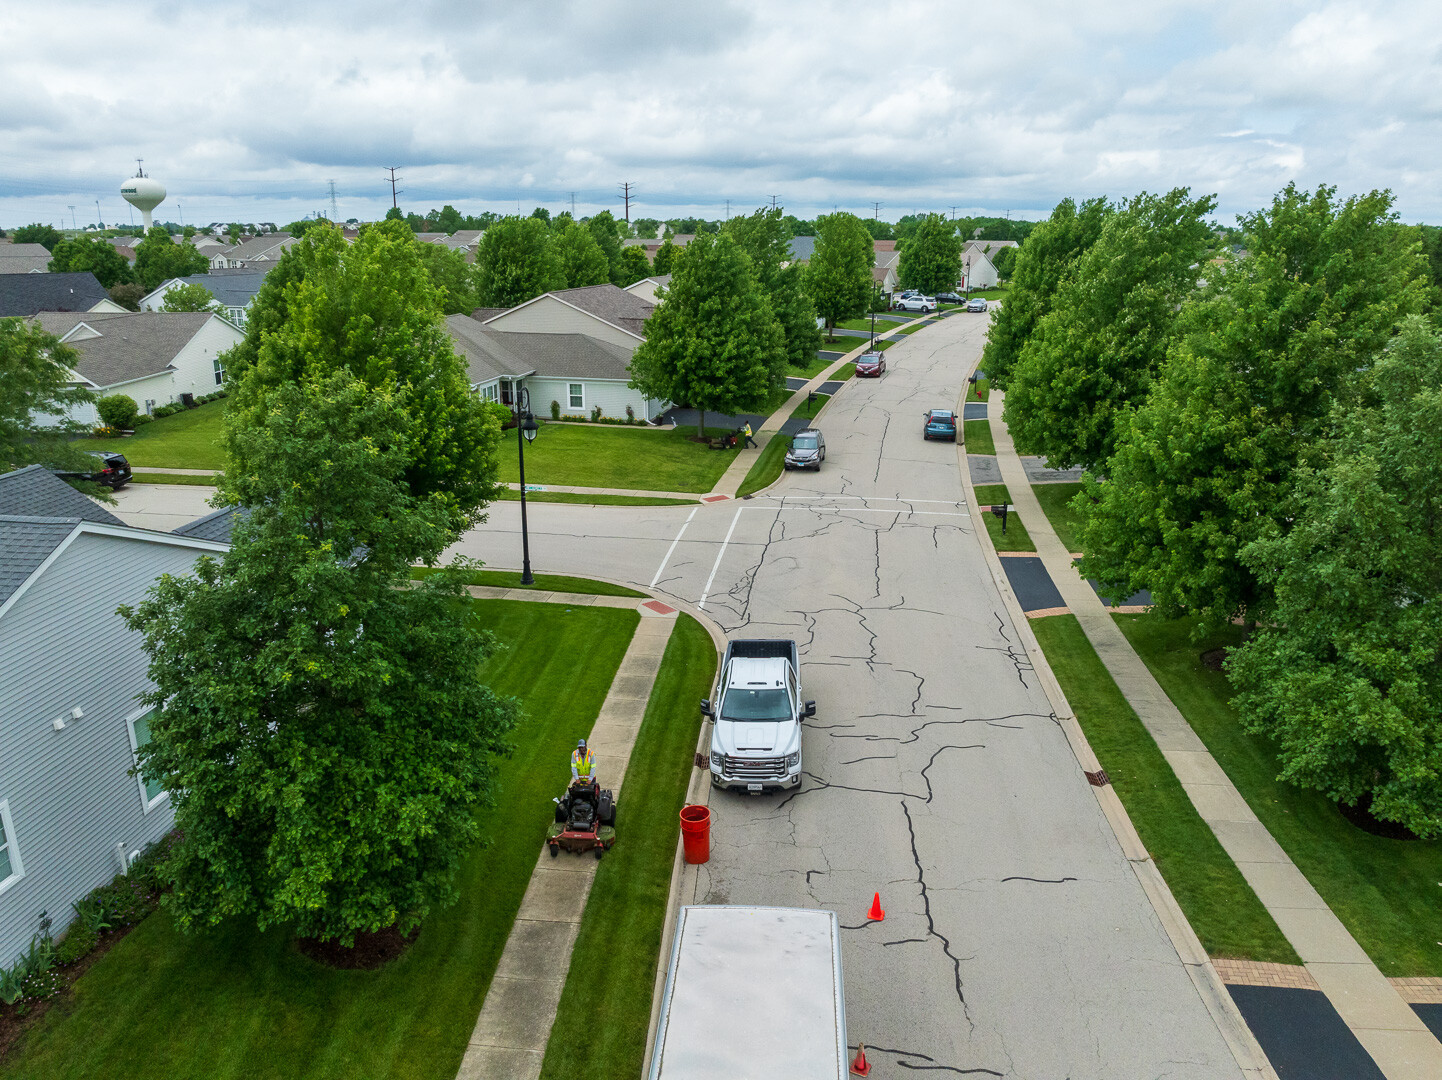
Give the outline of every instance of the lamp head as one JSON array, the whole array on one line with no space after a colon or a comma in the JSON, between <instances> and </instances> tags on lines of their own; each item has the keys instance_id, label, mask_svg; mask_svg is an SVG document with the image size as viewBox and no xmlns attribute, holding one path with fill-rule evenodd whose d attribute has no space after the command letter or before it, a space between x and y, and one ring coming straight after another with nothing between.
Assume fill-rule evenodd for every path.
<instances>
[{"instance_id":1,"label":"lamp head","mask_svg":"<svg viewBox=\"0 0 1442 1080\"><path fill-rule=\"evenodd\" d=\"M524 414L520 427L527 442L534 442L539 428L532 413L528 411Z\"/></svg>"}]
</instances>

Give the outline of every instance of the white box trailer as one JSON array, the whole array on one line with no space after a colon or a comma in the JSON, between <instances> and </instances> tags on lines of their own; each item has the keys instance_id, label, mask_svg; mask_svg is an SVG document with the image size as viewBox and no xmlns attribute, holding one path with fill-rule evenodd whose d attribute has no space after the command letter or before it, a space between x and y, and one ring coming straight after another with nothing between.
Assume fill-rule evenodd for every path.
<instances>
[{"instance_id":1,"label":"white box trailer","mask_svg":"<svg viewBox=\"0 0 1442 1080\"><path fill-rule=\"evenodd\" d=\"M687 906L680 908L648 1079L662 1080L846 1080L849 1070L839 925L835 912L816 909L734 906Z\"/></svg>"}]
</instances>

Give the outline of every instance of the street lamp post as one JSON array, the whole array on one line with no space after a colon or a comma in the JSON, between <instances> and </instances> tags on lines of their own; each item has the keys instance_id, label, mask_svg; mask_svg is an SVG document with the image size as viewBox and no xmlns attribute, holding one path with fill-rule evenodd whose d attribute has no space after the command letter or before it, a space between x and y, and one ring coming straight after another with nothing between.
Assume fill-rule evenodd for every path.
<instances>
[{"instance_id":1,"label":"street lamp post","mask_svg":"<svg viewBox=\"0 0 1442 1080\"><path fill-rule=\"evenodd\" d=\"M529 407L529 392L524 386L518 388L516 397L519 467L521 526L523 550L523 569L520 581L521 585L530 585L534 583L529 557L526 502L526 486L524 466L524 450L526 442L533 442L539 428Z\"/></svg>"}]
</instances>

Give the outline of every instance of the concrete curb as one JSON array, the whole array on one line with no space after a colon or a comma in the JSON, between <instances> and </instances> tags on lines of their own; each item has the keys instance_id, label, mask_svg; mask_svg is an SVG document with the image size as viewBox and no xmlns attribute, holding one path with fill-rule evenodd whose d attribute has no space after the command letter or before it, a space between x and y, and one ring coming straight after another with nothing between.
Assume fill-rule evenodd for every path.
<instances>
[{"instance_id":1,"label":"concrete curb","mask_svg":"<svg viewBox=\"0 0 1442 1080\"><path fill-rule=\"evenodd\" d=\"M1195 933L1145 847L1114 789L1108 785L1092 788L1105 817L1191 981L1242 1072L1250 1080L1277 1080L1277 1074L1230 996ZM982 522L973 531L996 585L1044 691L1083 772L1097 772L1101 767L1031 629L1030 622L1018 601ZM957 452L964 493L969 506L977 505L963 443L957 442ZM995 443L995 428L1001 424L1000 409L987 409ZM966 373L969 377L980 362L980 357ZM966 388L959 399L965 404Z\"/></svg>"}]
</instances>

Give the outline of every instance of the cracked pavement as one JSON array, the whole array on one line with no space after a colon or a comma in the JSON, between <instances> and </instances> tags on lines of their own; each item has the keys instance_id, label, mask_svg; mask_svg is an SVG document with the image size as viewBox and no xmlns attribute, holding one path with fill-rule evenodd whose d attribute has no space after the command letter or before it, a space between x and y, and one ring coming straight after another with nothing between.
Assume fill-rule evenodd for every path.
<instances>
[{"instance_id":1,"label":"cracked pavement","mask_svg":"<svg viewBox=\"0 0 1442 1080\"><path fill-rule=\"evenodd\" d=\"M701 870L697 902L819 906L838 911L844 930L848 1032L886 1077L913 1072L1027 1078L1237 1077L1241 1075L1111 831L1034 674L983 558L959 478L965 448L921 440L921 414L930 407L956 407L969 365L983 343L988 320L959 316L907 339L889 351L887 377L844 388L817 421L828 438L829 458L821 473L788 474L765 496L698 507L616 508L530 504L531 564L539 572L605 576L698 603L732 635L796 637L801 648L804 691L818 706L804 733L804 783L792 792L751 796L713 792L712 857ZM505 502L456 549L495 566L519 566L518 508ZM881 894L885 920L866 919L873 892Z\"/></svg>"}]
</instances>

